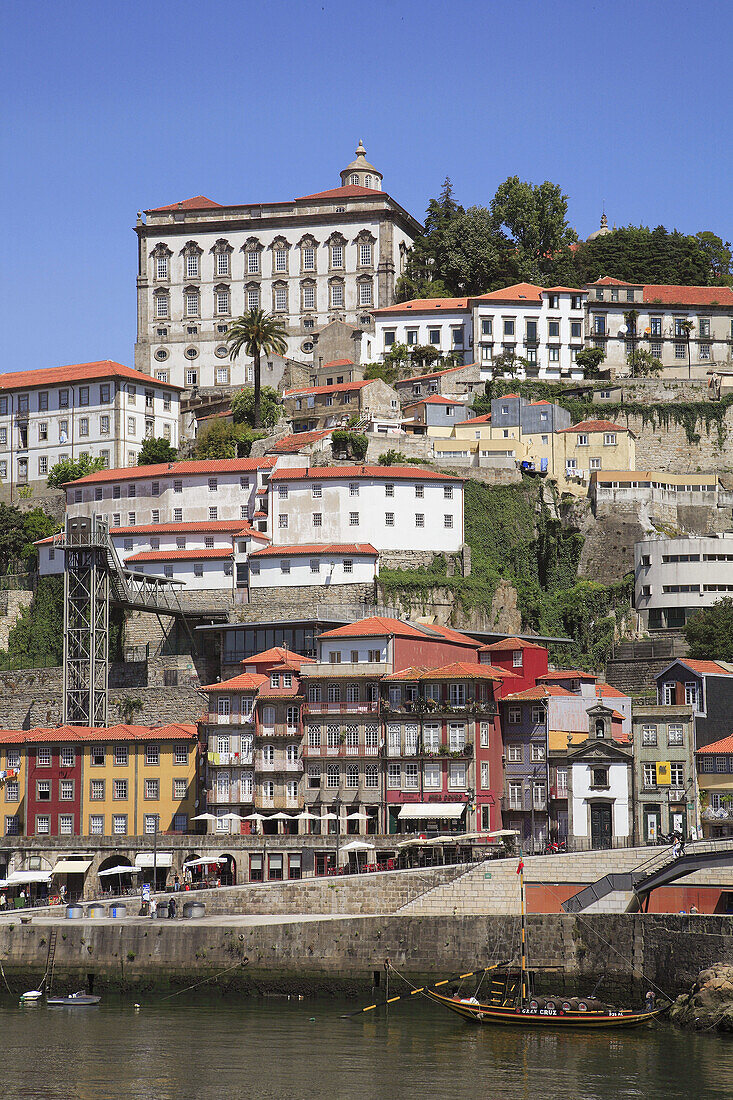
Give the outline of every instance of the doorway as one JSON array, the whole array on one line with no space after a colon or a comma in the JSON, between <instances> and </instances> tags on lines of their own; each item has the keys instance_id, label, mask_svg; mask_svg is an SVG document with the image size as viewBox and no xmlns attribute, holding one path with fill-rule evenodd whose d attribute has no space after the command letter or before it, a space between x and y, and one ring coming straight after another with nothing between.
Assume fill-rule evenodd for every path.
<instances>
[{"instance_id":1,"label":"doorway","mask_svg":"<svg viewBox=\"0 0 733 1100\"><path fill-rule=\"evenodd\" d=\"M608 803L592 803L591 808L591 845L593 849L610 849L612 845L612 806Z\"/></svg>"}]
</instances>

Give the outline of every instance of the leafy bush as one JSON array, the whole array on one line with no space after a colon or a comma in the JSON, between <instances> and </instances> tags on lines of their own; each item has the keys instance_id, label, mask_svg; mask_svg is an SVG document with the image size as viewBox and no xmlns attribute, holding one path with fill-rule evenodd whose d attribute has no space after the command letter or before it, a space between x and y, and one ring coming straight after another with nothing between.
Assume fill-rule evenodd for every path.
<instances>
[{"instance_id":1,"label":"leafy bush","mask_svg":"<svg viewBox=\"0 0 733 1100\"><path fill-rule=\"evenodd\" d=\"M150 465L166 463L174 463L177 459L177 450L171 445L170 441L164 438L146 438L139 453L137 462L138 466Z\"/></svg>"},{"instance_id":2,"label":"leafy bush","mask_svg":"<svg viewBox=\"0 0 733 1100\"><path fill-rule=\"evenodd\" d=\"M391 448L380 455L378 459L378 464L383 466L402 465L406 464L409 461L403 453Z\"/></svg>"},{"instance_id":3,"label":"leafy bush","mask_svg":"<svg viewBox=\"0 0 733 1100\"><path fill-rule=\"evenodd\" d=\"M85 455L78 460L67 459L55 464L49 472L47 479L48 486L54 488L62 488L66 484L77 480L89 474L97 472L105 468L105 461L101 458L93 460Z\"/></svg>"},{"instance_id":4,"label":"leafy bush","mask_svg":"<svg viewBox=\"0 0 733 1100\"><path fill-rule=\"evenodd\" d=\"M351 458L358 462L363 462L367 453L369 440L367 434L341 429L332 431L331 440L333 452Z\"/></svg>"}]
</instances>

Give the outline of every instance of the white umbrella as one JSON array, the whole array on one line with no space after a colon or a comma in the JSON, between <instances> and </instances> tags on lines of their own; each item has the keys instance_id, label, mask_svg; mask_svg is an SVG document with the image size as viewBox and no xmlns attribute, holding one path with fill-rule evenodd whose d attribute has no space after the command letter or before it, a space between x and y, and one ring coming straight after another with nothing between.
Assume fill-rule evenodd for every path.
<instances>
[{"instance_id":1,"label":"white umbrella","mask_svg":"<svg viewBox=\"0 0 733 1100\"><path fill-rule=\"evenodd\" d=\"M366 814L361 812L354 812L346 815L346 820L359 820L368 821L370 817Z\"/></svg>"},{"instance_id":2,"label":"white umbrella","mask_svg":"<svg viewBox=\"0 0 733 1100\"><path fill-rule=\"evenodd\" d=\"M208 813L203 813L193 817L192 820L207 821L215 822L217 819L215 815Z\"/></svg>"},{"instance_id":3,"label":"white umbrella","mask_svg":"<svg viewBox=\"0 0 733 1100\"><path fill-rule=\"evenodd\" d=\"M319 815L311 813L307 811L304 811L294 816L300 819L305 820L319 820L321 819Z\"/></svg>"},{"instance_id":4,"label":"white umbrella","mask_svg":"<svg viewBox=\"0 0 733 1100\"><path fill-rule=\"evenodd\" d=\"M271 815L268 820L289 821L293 820L293 816L283 812L278 812L278 813Z\"/></svg>"},{"instance_id":5,"label":"white umbrella","mask_svg":"<svg viewBox=\"0 0 733 1100\"><path fill-rule=\"evenodd\" d=\"M219 820L237 821L241 822L241 821L245 820L242 816L234 812L229 813L225 814Z\"/></svg>"},{"instance_id":6,"label":"white umbrella","mask_svg":"<svg viewBox=\"0 0 733 1100\"><path fill-rule=\"evenodd\" d=\"M267 819L264 816L256 812L246 816L242 820L257 821L263 821Z\"/></svg>"},{"instance_id":7,"label":"white umbrella","mask_svg":"<svg viewBox=\"0 0 733 1100\"><path fill-rule=\"evenodd\" d=\"M321 820L338 820L338 815L328 812L321 815Z\"/></svg>"},{"instance_id":8,"label":"white umbrella","mask_svg":"<svg viewBox=\"0 0 733 1100\"><path fill-rule=\"evenodd\" d=\"M132 866L122 865L98 871L100 877L104 876L128 874L137 874L140 872L140 868Z\"/></svg>"},{"instance_id":9,"label":"white umbrella","mask_svg":"<svg viewBox=\"0 0 733 1100\"><path fill-rule=\"evenodd\" d=\"M374 844L359 840L355 840L346 844L341 847L341 852L360 851L372 850L376 847Z\"/></svg>"}]
</instances>

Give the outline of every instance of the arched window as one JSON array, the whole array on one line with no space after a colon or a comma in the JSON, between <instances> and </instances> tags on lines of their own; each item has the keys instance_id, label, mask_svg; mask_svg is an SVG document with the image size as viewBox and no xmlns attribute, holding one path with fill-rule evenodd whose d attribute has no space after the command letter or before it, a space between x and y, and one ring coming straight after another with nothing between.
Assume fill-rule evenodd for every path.
<instances>
[{"instance_id":1,"label":"arched window","mask_svg":"<svg viewBox=\"0 0 733 1100\"><path fill-rule=\"evenodd\" d=\"M357 173L353 173L350 178L350 184L357 186L359 185L359 177Z\"/></svg>"},{"instance_id":2,"label":"arched window","mask_svg":"<svg viewBox=\"0 0 733 1100\"><path fill-rule=\"evenodd\" d=\"M348 764L346 770L346 780L345 787L353 789L359 787L359 766L354 764Z\"/></svg>"},{"instance_id":3,"label":"arched window","mask_svg":"<svg viewBox=\"0 0 733 1100\"><path fill-rule=\"evenodd\" d=\"M364 181L364 185L367 189L372 187L372 177L369 173L365 177Z\"/></svg>"}]
</instances>

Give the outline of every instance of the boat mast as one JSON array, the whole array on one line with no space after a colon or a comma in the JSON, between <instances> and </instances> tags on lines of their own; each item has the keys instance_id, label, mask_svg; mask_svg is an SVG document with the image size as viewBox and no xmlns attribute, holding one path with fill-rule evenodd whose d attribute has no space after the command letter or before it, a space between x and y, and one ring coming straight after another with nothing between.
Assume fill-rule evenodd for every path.
<instances>
[{"instance_id":1,"label":"boat mast","mask_svg":"<svg viewBox=\"0 0 733 1100\"><path fill-rule=\"evenodd\" d=\"M526 956L526 926L525 903L524 866L522 851L520 846L520 855L518 869L518 873L520 877L520 901L521 923L521 960L520 1007L524 1006L525 1000L527 975Z\"/></svg>"}]
</instances>

